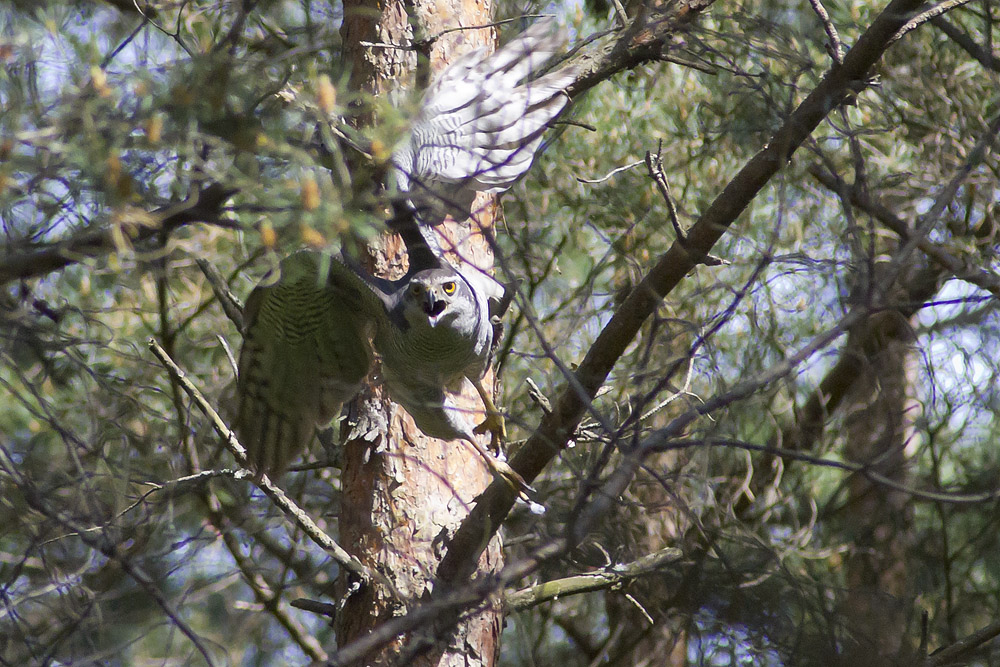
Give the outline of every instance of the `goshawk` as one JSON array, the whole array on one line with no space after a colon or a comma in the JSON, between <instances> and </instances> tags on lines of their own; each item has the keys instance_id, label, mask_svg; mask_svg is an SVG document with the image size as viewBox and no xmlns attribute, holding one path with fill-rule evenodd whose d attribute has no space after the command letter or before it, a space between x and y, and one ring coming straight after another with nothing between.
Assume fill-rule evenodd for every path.
<instances>
[{"instance_id":1,"label":"goshawk","mask_svg":"<svg viewBox=\"0 0 1000 667\"><path fill-rule=\"evenodd\" d=\"M309 251L298 252L283 260L274 275L264 280L248 298L237 385L238 409L235 427L257 473L280 474L311 438L315 427L329 422L357 392L372 367L371 341L380 356L390 397L405 408L427 436L470 441L492 470L523 486L515 472L488 454L477 442L471 424L455 405L451 395L466 378L476 387L488 412L485 427L497 436L503 432L503 420L482 384L493 342L495 307L501 300L504 288L474 266L457 268L445 260L431 226L448 216L461 220L471 217L475 193L504 191L529 169L545 130L570 101L565 92L579 72L572 67L531 79L562 42L551 21L541 21L490 56L478 49L454 62L429 86L409 135L391 157L400 194L390 226L401 234L408 249L409 271L399 282L371 278L351 261Z\"/></svg>"}]
</instances>

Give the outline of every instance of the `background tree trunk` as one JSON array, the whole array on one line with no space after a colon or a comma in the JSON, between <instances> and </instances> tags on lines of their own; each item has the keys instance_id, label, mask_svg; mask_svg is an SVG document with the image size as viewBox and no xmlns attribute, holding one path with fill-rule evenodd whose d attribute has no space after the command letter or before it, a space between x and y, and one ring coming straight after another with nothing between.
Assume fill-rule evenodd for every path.
<instances>
[{"instance_id":1,"label":"background tree trunk","mask_svg":"<svg viewBox=\"0 0 1000 667\"><path fill-rule=\"evenodd\" d=\"M445 551L448 536L469 511L473 498L492 480L489 473L467 444L427 438L415 427L410 417L376 386L365 401L359 401L345 452L342 482L344 499L339 531L345 547L366 564L383 572L407 598L417 600L431 589L433 573ZM342 33L346 52L353 58L352 87L379 95L412 75L417 56L413 50L362 47L360 41L408 45L413 39L413 26L419 38L431 38L443 30L458 26L484 25L490 22L491 3L450 0L432 3L416 2L409 23L404 3L346 3ZM453 636L422 659L421 665L494 665L497 653L501 622L499 606L491 605L464 619ZM492 197L480 196L474 221L446 221L439 229L442 248L452 249L449 260L469 262L486 271L493 267L492 253L482 231L492 226L495 204ZM342 646L392 617L396 611L391 602L370 589L351 597L339 618L338 641ZM453 32L431 43L431 69L436 72L457 56L475 47L495 44L495 30L485 29ZM405 271L406 257L399 237L385 236L370 247L371 268L379 275L398 279ZM481 571L496 571L501 565L500 539L494 538L480 560ZM479 422L481 405L474 389L468 384L459 405L477 413L470 417ZM398 642L368 660L368 664L390 664Z\"/></svg>"},{"instance_id":2,"label":"background tree trunk","mask_svg":"<svg viewBox=\"0 0 1000 667\"><path fill-rule=\"evenodd\" d=\"M913 508L907 494L855 475L847 482L846 501L838 513L848 545L845 573L847 588L843 611L853 645L845 647L843 664L860 665L913 664L918 634L908 613L912 608L906 556L912 534ZM844 456L849 461L859 463L900 484L908 483L907 450L914 435L913 425L921 407L914 399L915 361L913 351L914 333L905 317L891 307L906 300L903 289L890 287L885 310L875 309L850 336L845 354L856 356L863 368L847 395ZM880 290L879 276L887 267L876 264L872 283Z\"/></svg>"}]
</instances>

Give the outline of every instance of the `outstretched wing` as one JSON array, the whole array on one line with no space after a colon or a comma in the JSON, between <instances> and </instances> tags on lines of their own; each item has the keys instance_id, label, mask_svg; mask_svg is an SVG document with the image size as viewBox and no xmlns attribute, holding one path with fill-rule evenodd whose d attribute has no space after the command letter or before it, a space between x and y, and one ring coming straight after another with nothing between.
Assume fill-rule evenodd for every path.
<instances>
[{"instance_id":1,"label":"outstretched wing","mask_svg":"<svg viewBox=\"0 0 1000 667\"><path fill-rule=\"evenodd\" d=\"M340 413L341 406L358 392L372 365L370 337L377 320L385 314L384 300L376 287L354 273L348 266L324 254L304 250L287 257L252 291L245 308L244 340L238 363L236 432L248 452L251 465L257 473L279 476L312 439L316 425L325 425Z\"/></svg>"},{"instance_id":2,"label":"outstretched wing","mask_svg":"<svg viewBox=\"0 0 1000 667\"><path fill-rule=\"evenodd\" d=\"M438 225L448 213L459 220L469 217L476 192L493 193L506 190L527 171L540 144L543 132L570 101L564 90L576 79L578 67L568 67L537 78L531 78L565 41L551 20L541 20L490 56L482 49L470 52L450 65L428 88L408 139L393 155L399 189L406 193L421 222Z\"/></svg>"}]
</instances>

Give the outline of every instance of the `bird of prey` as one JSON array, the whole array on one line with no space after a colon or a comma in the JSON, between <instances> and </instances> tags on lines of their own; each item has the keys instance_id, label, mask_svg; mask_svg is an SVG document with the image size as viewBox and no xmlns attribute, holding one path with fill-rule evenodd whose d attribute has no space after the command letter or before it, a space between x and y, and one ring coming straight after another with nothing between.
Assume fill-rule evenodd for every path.
<instances>
[{"instance_id":1,"label":"bird of prey","mask_svg":"<svg viewBox=\"0 0 1000 667\"><path fill-rule=\"evenodd\" d=\"M279 476L313 437L316 425L325 425L338 415L342 406L359 392L371 369L373 356L369 342L375 327L375 316L383 305L361 281L358 276L331 257L316 252L300 251L284 259L251 293L244 308L243 343L238 361L236 431L246 450L252 468L259 474Z\"/></svg>"},{"instance_id":2,"label":"bird of prey","mask_svg":"<svg viewBox=\"0 0 1000 667\"><path fill-rule=\"evenodd\" d=\"M495 445L505 435L503 419L482 382L489 363L494 341L494 318L499 316L498 308L504 299L504 288L492 278L472 267L460 271L442 260L438 267L415 272L403 281L389 308L387 326L376 326L374 344L382 359L382 372L390 397L408 412L419 429L426 435L447 440L461 439L471 444L493 473L509 480L518 488L527 489L526 484L511 468L488 453L475 438L475 433L490 430ZM460 391L465 380L471 381L483 401L487 417L483 423L474 429L451 395Z\"/></svg>"},{"instance_id":3,"label":"bird of prey","mask_svg":"<svg viewBox=\"0 0 1000 667\"><path fill-rule=\"evenodd\" d=\"M485 426L497 440L503 433L502 417L482 384L493 342L494 321L504 288L474 266L455 267L445 259L432 228L447 216L463 221L473 215L472 205L476 192L499 192L508 188L530 168L544 131L570 101L564 91L579 73L572 67L531 79L562 43L551 21L540 21L490 56L480 49L455 60L427 89L411 130L391 158L399 193L390 227L401 234L408 250L409 270L398 282L372 278L350 260L304 250L283 260L276 275L264 279L248 299L237 384L238 410L235 427L258 474L279 474L310 440L315 427L329 422L357 392L372 367L372 348L380 355L389 396L408 411L419 429L430 436L470 442L494 472L525 488L519 476L504 463L496 460L476 441L473 428L450 397L467 378L479 392L487 411Z\"/></svg>"},{"instance_id":4,"label":"bird of prey","mask_svg":"<svg viewBox=\"0 0 1000 667\"><path fill-rule=\"evenodd\" d=\"M392 155L396 181L410 215L399 206L390 227L401 233L408 250L411 282L400 303L403 317L396 315L393 328L376 335L376 341L390 397L404 407L425 434L445 439L465 439L483 453L472 432L491 431L494 445L506 435L503 418L482 383L492 348L497 305L503 301L503 287L473 265L454 267L444 259L431 227L450 217L460 221L474 215L473 205L477 192L496 193L506 190L529 170L545 131L571 101L565 91L579 75L579 67L571 66L533 77L565 42L552 20L541 20L490 56L480 48L457 59L428 87L408 136ZM481 396L487 417L479 427L472 429L449 395L459 390L466 377Z\"/></svg>"},{"instance_id":5,"label":"bird of prey","mask_svg":"<svg viewBox=\"0 0 1000 667\"><path fill-rule=\"evenodd\" d=\"M493 333L492 312L503 297L503 287L484 274L468 277L444 262L438 267L416 271L395 282L368 277L348 261L313 251L299 251L287 258L252 291L244 310L244 341L238 364L236 430L248 453L250 464L258 474L279 475L313 437L314 428L336 417L344 403L356 396L372 367L371 339L382 358L382 368L391 397L406 408L422 432L435 438L467 440L494 473L525 489L524 481L503 462L495 460L476 440L473 431L447 392L458 390L465 377L471 378L490 408L496 410L480 382L488 363Z\"/></svg>"}]
</instances>

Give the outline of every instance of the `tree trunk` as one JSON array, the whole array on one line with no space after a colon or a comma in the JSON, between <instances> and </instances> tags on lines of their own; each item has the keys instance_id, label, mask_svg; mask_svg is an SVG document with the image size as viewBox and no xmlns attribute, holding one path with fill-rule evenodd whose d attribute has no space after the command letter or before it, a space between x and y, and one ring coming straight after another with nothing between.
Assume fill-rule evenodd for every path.
<instances>
[{"instance_id":1,"label":"tree trunk","mask_svg":"<svg viewBox=\"0 0 1000 667\"><path fill-rule=\"evenodd\" d=\"M907 665L913 662L916 636L909 618L911 592L907 579L906 555L912 527L912 507L906 494L870 481L861 474L849 479L846 504L841 512L844 540L850 547L846 561L846 598L843 610L849 633L849 640L845 642L845 665ZM914 378L913 333L907 320L895 310L885 310L869 316L850 337L846 353L855 355L864 367L846 396L845 458L852 462L864 464L874 471L899 483L907 483L907 451L920 405L912 397ZM894 289L893 294L902 300L902 289Z\"/></svg>"},{"instance_id":2,"label":"tree trunk","mask_svg":"<svg viewBox=\"0 0 1000 667\"><path fill-rule=\"evenodd\" d=\"M345 450L342 481L343 495L340 535L344 547L367 565L384 573L410 602L418 600L431 589L433 574L445 553L448 538L471 508L471 501L493 479L468 444L441 441L423 436L403 409L393 404L378 386L354 406L356 413ZM379 95L412 73L417 61L413 50L361 47L360 41L409 45L413 38L404 3L395 1L382 5L353 1L345 3L345 17L342 29L346 56L352 59L352 87ZM501 622L499 605L491 605L464 618L451 639L420 659L423 665L494 665L498 651ZM481 195L474 221L446 221L439 229L442 247L454 249L450 261L464 261L490 271L494 257L481 231L493 225L495 202ZM465 0L414 2L410 18L419 38L430 38L447 28L488 24L492 13L490 3ZM350 598L338 618L337 635L341 647L366 634L399 612L384 591L368 588ZM493 28L453 32L431 43L431 68L436 71L472 47L495 44ZM398 238L386 235L370 248L373 271L380 275L397 279L405 270L405 253ZM480 571L497 571L501 565L500 540L494 538L479 561ZM368 657L364 664L390 664L402 637L379 653ZM468 383L459 404L481 414L481 401Z\"/></svg>"}]
</instances>

